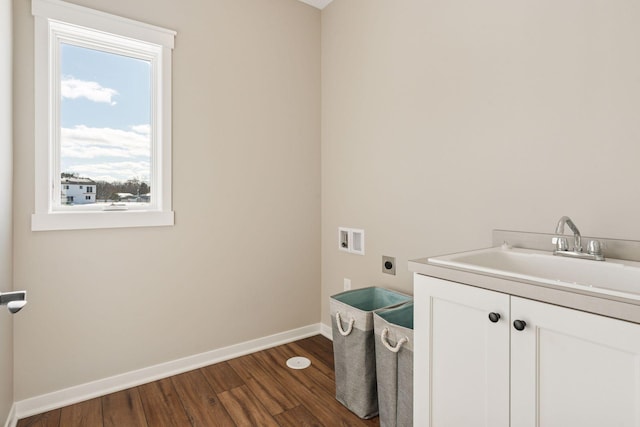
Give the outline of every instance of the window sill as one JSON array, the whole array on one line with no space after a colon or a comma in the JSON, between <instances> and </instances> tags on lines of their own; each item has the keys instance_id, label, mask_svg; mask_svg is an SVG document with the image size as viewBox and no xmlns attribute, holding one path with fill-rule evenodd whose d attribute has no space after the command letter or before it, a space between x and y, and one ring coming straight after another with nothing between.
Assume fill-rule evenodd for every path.
<instances>
[{"instance_id":1,"label":"window sill","mask_svg":"<svg viewBox=\"0 0 640 427\"><path fill-rule=\"evenodd\" d=\"M165 226L174 226L174 211L163 212L155 211L100 211L98 212L64 212L32 214L31 231L38 231L71 230L90 229L117 228Z\"/></svg>"}]
</instances>

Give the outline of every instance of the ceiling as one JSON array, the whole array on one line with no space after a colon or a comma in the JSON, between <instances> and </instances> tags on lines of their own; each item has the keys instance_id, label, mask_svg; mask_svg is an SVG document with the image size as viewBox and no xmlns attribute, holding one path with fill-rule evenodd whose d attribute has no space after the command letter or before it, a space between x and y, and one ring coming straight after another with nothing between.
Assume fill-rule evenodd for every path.
<instances>
[{"instance_id":1,"label":"ceiling","mask_svg":"<svg viewBox=\"0 0 640 427\"><path fill-rule=\"evenodd\" d=\"M321 10L329 4L333 0L299 0L302 2L308 4Z\"/></svg>"}]
</instances>

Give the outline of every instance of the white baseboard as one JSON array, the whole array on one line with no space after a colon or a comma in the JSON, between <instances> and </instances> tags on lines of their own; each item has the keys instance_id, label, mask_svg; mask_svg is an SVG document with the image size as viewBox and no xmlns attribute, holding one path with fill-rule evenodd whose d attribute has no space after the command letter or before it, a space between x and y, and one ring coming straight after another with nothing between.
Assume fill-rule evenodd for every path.
<instances>
[{"instance_id":1,"label":"white baseboard","mask_svg":"<svg viewBox=\"0 0 640 427\"><path fill-rule=\"evenodd\" d=\"M8 415L5 423L5 427L16 427L18 419L16 416L16 405L15 402L12 406Z\"/></svg>"},{"instance_id":2,"label":"white baseboard","mask_svg":"<svg viewBox=\"0 0 640 427\"><path fill-rule=\"evenodd\" d=\"M320 325L320 334L321 334L332 341L332 327L322 323Z\"/></svg>"},{"instance_id":3,"label":"white baseboard","mask_svg":"<svg viewBox=\"0 0 640 427\"><path fill-rule=\"evenodd\" d=\"M172 361L114 376L15 402L5 426L14 427L18 419L41 413L140 385L227 360L318 334L326 335L325 324L314 324L308 326L241 343Z\"/></svg>"}]
</instances>

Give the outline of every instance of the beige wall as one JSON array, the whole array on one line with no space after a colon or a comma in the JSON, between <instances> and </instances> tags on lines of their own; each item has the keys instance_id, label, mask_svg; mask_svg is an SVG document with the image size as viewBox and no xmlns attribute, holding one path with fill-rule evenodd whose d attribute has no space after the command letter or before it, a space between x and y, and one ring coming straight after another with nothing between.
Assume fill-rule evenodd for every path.
<instances>
[{"instance_id":1,"label":"beige wall","mask_svg":"<svg viewBox=\"0 0 640 427\"><path fill-rule=\"evenodd\" d=\"M341 290L344 277L352 279L354 287L378 284L410 292L412 288L407 259L490 245L492 228L550 232L561 215L570 215L586 235L640 239L640 192L637 185L640 125L640 4L630 0L533 1L335 0L321 13L295 0L135 1L74 0L80 4L178 30L174 60L174 193L176 227L33 233L28 225L33 208L33 100L32 19L27 0L14 0L15 57L15 289L27 288L31 304L15 318L15 396L17 400L317 322L320 315L328 323L328 296ZM349 255L337 251L337 226L365 228L366 256ZM397 277L380 273L381 254L398 258ZM322 209L319 201L322 172Z\"/></svg>"},{"instance_id":2,"label":"beige wall","mask_svg":"<svg viewBox=\"0 0 640 427\"><path fill-rule=\"evenodd\" d=\"M322 319L328 324L328 297L342 289L344 277L351 278L353 287L377 284L412 292L411 276L407 270L407 259L490 246L492 228L552 233L560 216L570 215L585 235L640 240L640 142L640 2L629 0L512 1L430 0L335 0L322 13ZM342 225L366 229L366 257L338 252L336 228ZM381 255L397 256L398 273L395 278L381 273Z\"/></svg>"},{"instance_id":3,"label":"beige wall","mask_svg":"<svg viewBox=\"0 0 640 427\"><path fill-rule=\"evenodd\" d=\"M15 287L28 289L30 303L15 320L15 396L18 400L319 322L320 304L320 11L294 0L219 0L215 1L127 0L74 0L78 4L177 30L173 62L173 203L177 218L175 227L51 232L30 232L30 216L34 211L33 92L33 21L28 0L14 0L15 66Z\"/></svg>"},{"instance_id":4,"label":"beige wall","mask_svg":"<svg viewBox=\"0 0 640 427\"><path fill-rule=\"evenodd\" d=\"M13 174L12 159L12 80L12 32L11 13L12 9L11 0L0 0L0 292L12 291L12 180ZM3 306L0 310L0 420L5 420L13 402L13 319Z\"/></svg>"}]
</instances>

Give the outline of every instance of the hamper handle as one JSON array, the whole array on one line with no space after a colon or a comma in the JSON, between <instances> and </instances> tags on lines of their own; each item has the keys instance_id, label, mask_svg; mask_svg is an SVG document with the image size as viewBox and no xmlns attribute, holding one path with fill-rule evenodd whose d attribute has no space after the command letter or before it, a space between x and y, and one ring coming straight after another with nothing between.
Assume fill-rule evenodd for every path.
<instances>
[{"instance_id":1,"label":"hamper handle","mask_svg":"<svg viewBox=\"0 0 640 427\"><path fill-rule=\"evenodd\" d=\"M336 313L336 322L339 333L343 336L345 336L349 335L352 331L355 320L356 319L352 318L349 320L349 324L347 329L346 331L342 329L341 319L340 317L340 313Z\"/></svg>"},{"instance_id":2,"label":"hamper handle","mask_svg":"<svg viewBox=\"0 0 640 427\"><path fill-rule=\"evenodd\" d=\"M385 347L389 350L394 353L396 353L401 349L402 345L409 341L409 340L406 336L404 337L398 341L395 347L391 346L387 338L389 332L389 328L384 328L381 334L381 341Z\"/></svg>"}]
</instances>

